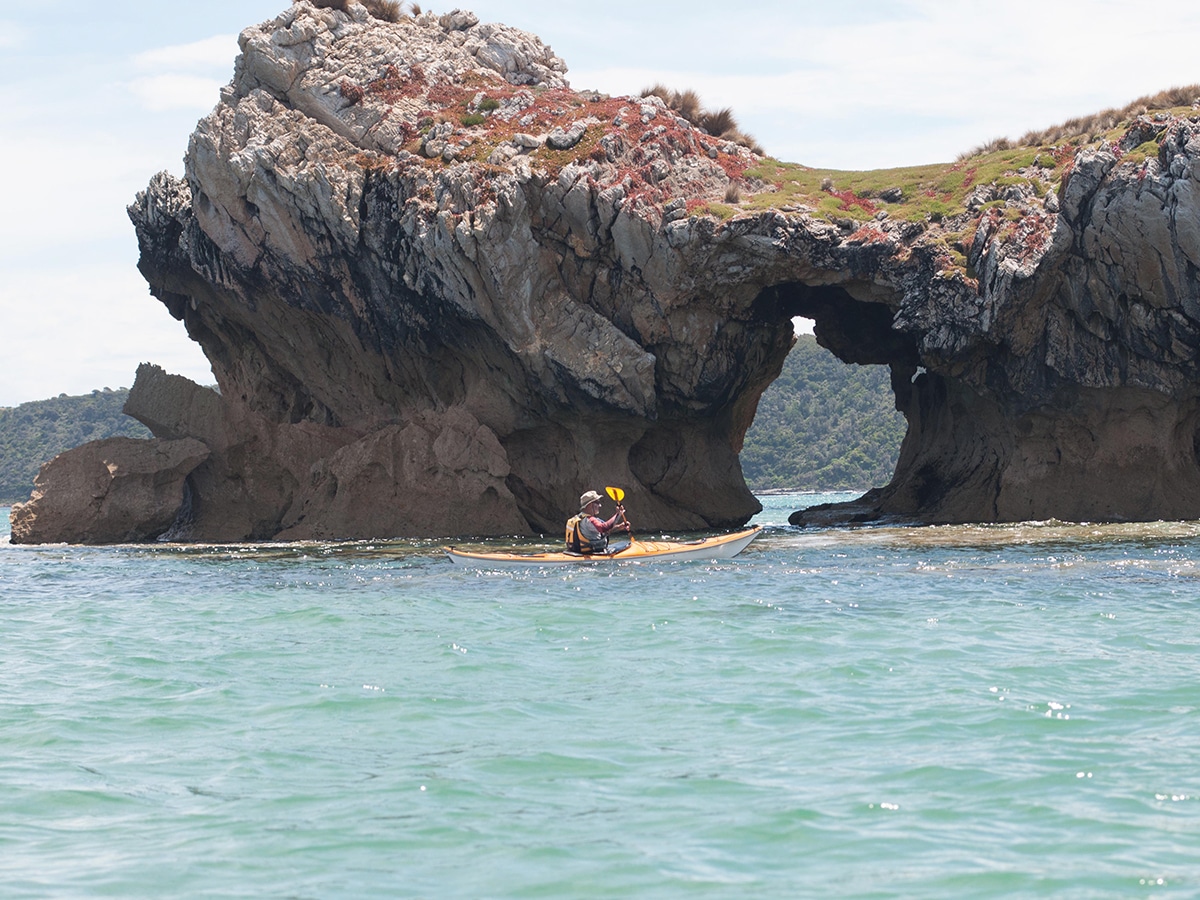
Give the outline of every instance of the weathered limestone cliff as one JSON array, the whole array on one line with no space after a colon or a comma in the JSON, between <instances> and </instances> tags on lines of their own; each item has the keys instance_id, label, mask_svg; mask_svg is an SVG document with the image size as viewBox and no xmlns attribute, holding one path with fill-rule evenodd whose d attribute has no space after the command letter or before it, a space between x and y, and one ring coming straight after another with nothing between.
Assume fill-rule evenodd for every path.
<instances>
[{"instance_id":1,"label":"weathered limestone cliff","mask_svg":"<svg viewBox=\"0 0 1200 900\"><path fill-rule=\"evenodd\" d=\"M69 540L118 540L156 530L195 541L557 532L583 489L620 484L640 529L703 529L741 524L759 508L742 480L737 454L761 393L779 372L792 340L791 316L815 318L819 341L847 362L886 365L909 428L894 481L847 509L817 511L796 521L899 516L922 521L1200 517L1200 371L1200 117L1188 109L1145 115L1094 141L927 170L896 170L894 185L868 190L775 162L682 120L658 99L612 98L570 90L562 61L532 36L458 11L382 23L355 2L344 13L300 1L272 21L243 31L234 79L190 139L183 180L159 174L130 208L147 282L211 360L219 394L143 366L127 409L168 446L201 451L172 463L173 522L148 529L112 528L99 510ZM31 503L14 511L14 541L62 540L47 471ZM106 472L122 472L124 448L105 449Z\"/></svg>"}]
</instances>

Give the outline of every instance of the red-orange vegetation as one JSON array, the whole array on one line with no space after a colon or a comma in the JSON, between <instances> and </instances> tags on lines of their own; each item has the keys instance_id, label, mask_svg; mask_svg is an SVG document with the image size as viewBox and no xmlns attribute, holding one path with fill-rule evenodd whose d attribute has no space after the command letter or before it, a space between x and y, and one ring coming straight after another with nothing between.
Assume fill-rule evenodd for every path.
<instances>
[{"instance_id":1,"label":"red-orange vegetation","mask_svg":"<svg viewBox=\"0 0 1200 900\"><path fill-rule=\"evenodd\" d=\"M887 242L889 239L888 235L878 225L872 224L868 224L862 226L849 236L847 240L850 243L870 244Z\"/></svg>"},{"instance_id":2,"label":"red-orange vegetation","mask_svg":"<svg viewBox=\"0 0 1200 900\"><path fill-rule=\"evenodd\" d=\"M388 65L381 77L369 83L366 92L388 103L395 103L403 99L416 97L422 93L427 83L423 69L415 65L410 67L408 76L403 76L395 65Z\"/></svg>"},{"instance_id":3,"label":"red-orange vegetation","mask_svg":"<svg viewBox=\"0 0 1200 900\"><path fill-rule=\"evenodd\" d=\"M878 210L877 206L868 198L860 197L852 191L848 190L839 191L831 189L827 192L841 201L839 208L843 211L848 211L856 206L868 214L874 215Z\"/></svg>"},{"instance_id":4,"label":"red-orange vegetation","mask_svg":"<svg viewBox=\"0 0 1200 900\"><path fill-rule=\"evenodd\" d=\"M474 95L474 91L453 82L444 81L434 83L429 89L426 96L429 102L444 109L448 107L461 104L465 106L466 102Z\"/></svg>"}]
</instances>

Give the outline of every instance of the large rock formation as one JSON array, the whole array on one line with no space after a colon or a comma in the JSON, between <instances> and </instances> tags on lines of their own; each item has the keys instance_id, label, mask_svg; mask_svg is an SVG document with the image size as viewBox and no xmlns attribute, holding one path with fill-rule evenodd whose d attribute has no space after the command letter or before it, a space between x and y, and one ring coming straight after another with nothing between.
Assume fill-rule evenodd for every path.
<instances>
[{"instance_id":1,"label":"large rock formation","mask_svg":"<svg viewBox=\"0 0 1200 900\"><path fill-rule=\"evenodd\" d=\"M680 118L658 99L612 98L570 90L562 61L533 36L459 12L380 22L356 2L339 12L300 0L272 21L243 31L234 79L191 137L182 180L159 174L130 208L150 289L205 349L220 394L144 367L128 407L161 440L199 439L209 454L187 477L189 502L168 533L207 540L556 532L584 488L620 484L640 529L695 529L738 525L758 510L736 458L761 393L779 372L792 340L791 316L814 317L820 342L848 362L890 365L897 403L911 423L894 481L851 508L813 516L904 517L933 522L1051 517L1101 519L1200 516L1196 358L1200 317L1200 127L1194 114L1146 115L1112 138L1030 155L975 185L981 167L947 167L963 198L944 186L894 187L869 197L829 180L809 196L792 192L808 170L778 165ZM59 539L30 526L25 539Z\"/></svg>"}]
</instances>

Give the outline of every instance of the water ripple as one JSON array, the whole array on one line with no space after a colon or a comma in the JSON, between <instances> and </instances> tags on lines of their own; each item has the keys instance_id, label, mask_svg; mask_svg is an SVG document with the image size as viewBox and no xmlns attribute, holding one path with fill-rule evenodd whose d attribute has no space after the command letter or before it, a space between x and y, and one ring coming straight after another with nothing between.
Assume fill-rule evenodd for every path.
<instances>
[{"instance_id":1,"label":"water ripple","mask_svg":"<svg viewBox=\"0 0 1200 900\"><path fill-rule=\"evenodd\" d=\"M585 896L1097 897L1192 896L1200 879L1192 840L1200 829L1197 700L1200 527L1193 523L1093 526L1049 522L1006 526L802 531L775 523L736 561L589 570L467 571L447 565L436 542L90 548L0 546L0 607L6 644L0 674L0 786L5 796L0 873L8 895Z\"/></svg>"}]
</instances>

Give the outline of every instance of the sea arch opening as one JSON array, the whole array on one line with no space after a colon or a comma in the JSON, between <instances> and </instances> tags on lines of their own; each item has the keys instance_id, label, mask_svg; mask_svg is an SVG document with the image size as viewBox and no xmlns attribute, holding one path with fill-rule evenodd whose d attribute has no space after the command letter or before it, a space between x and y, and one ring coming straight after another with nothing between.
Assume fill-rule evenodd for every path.
<instances>
[{"instance_id":1,"label":"sea arch opening","mask_svg":"<svg viewBox=\"0 0 1200 900\"><path fill-rule=\"evenodd\" d=\"M759 299L759 309L771 316L789 317L797 335L778 376L764 391L742 445L740 460L747 485L755 493L777 490L860 493L887 485L893 478L909 424L903 412L909 402L919 360L915 339L893 328L893 309L886 298L863 300L854 295L879 290L865 284L862 291L835 285L785 283L765 289Z\"/></svg>"}]
</instances>

